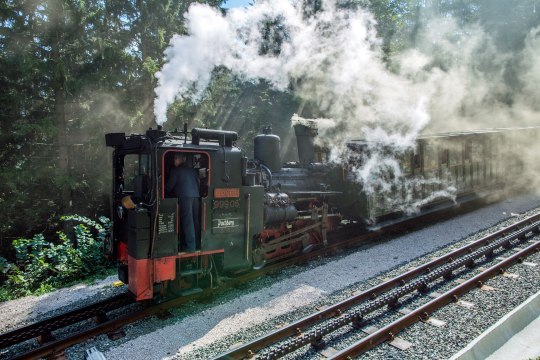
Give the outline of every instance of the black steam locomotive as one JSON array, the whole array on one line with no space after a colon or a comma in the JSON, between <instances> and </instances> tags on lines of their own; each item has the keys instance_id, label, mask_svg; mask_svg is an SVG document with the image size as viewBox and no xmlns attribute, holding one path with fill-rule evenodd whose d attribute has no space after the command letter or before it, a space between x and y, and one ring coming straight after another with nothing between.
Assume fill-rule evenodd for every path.
<instances>
[{"instance_id":1,"label":"black steam locomotive","mask_svg":"<svg viewBox=\"0 0 540 360\"><path fill-rule=\"evenodd\" d=\"M462 198L484 196L504 187L509 173L522 171L523 165L516 136L538 138L538 129L497 130L429 136L418 139L416 148L399 154L398 159L402 173L401 180L393 182L389 189L366 191L354 175L368 154L378 148L364 141L347 142L350 158L342 164L326 163L327 150L314 144L318 129L311 124L298 123L294 127L298 142L299 161L282 166L280 155L280 139L267 128L254 139L254 159L248 159L236 145L236 132L194 128L189 134L186 126L183 132L165 132L161 128L148 130L144 135L106 134L106 144L113 148L113 232L110 245L110 255L119 262L119 277L138 301L151 299L158 293L190 294L210 285L221 275L245 271L325 245L327 241L327 233L353 222L375 222L397 217L405 212L404 204L411 202L411 195L421 200L419 210L451 205ZM195 169L198 175L200 196L199 225L196 229L197 247L196 252L184 252L182 248L178 199L166 193L165 188L177 152L185 155L188 167ZM455 194L450 202L447 196L432 196L451 183Z\"/></svg>"}]
</instances>

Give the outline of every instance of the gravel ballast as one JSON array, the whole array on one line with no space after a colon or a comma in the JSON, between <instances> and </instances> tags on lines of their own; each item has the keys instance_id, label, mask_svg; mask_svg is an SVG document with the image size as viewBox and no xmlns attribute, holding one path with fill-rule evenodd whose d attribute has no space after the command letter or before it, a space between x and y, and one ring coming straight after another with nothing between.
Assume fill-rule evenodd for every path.
<instances>
[{"instance_id":1,"label":"gravel ballast","mask_svg":"<svg viewBox=\"0 0 540 360\"><path fill-rule=\"evenodd\" d=\"M398 334L399 338L412 343L412 347L404 351L391 346L386 343L362 355L363 358L376 359L387 359L391 358L408 359L448 358L459 351L502 317L533 295L540 289L540 255L536 254L527 258L527 262L535 263L535 266L516 264L507 271L514 276L498 276L485 283L494 290L486 290L474 289L459 299L473 304L473 308L468 308L454 304L450 304L432 314L433 318L445 322L445 326L439 327L419 322ZM360 339L360 335L357 331L353 336L341 338L337 337L332 344L335 349L340 350ZM414 309L428 302L432 298L426 297L419 299L412 299L406 304L407 308ZM435 289L438 293L442 293L459 284L456 280ZM467 279L479 273L479 268L456 276L457 279ZM323 358L309 349L303 356L296 356L296 358L308 358L312 359ZM389 316L381 323L377 322L377 327L401 317L397 312ZM502 259L493 259L484 263L481 267L488 267L498 263ZM503 256L510 256L514 251L510 250L505 252ZM534 241L540 241L540 236L535 236Z\"/></svg>"},{"instance_id":2,"label":"gravel ballast","mask_svg":"<svg viewBox=\"0 0 540 360\"><path fill-rule=\"evenodd\" d=\"M126 337L113 343L105 335L67 350L67 355L72 359L82 358L86 349L95 346L104 353L107 359L156 359L165 358L192 359L196 358L205 359L225 351L236 343L248 341L276 328L282 324L296 320L312 312L319 307L347 297L353 292L373 286L384 278L393 276L414 264L414 259L460 241L484 229L497 225L496 229L525 215L513 216L540 206L539 196L524 196L501 202L387 241L331 258L317 259L304 266L290 267L275 275L258 279L241 288L229 290L219 296L211 303L193 303L172 311L173 317L167 320L147 319L126 327ZM40 313L31 314L32 305L26 312L20 312L19 321L39 318ZM47 302L51 299L69 297L70 293L61 291L49 294ZM81 300L63 302L59 307L66 311L69 306L80 306ZM317 358L321 355L304 349L304 356ZM0 305L18 308L13 301ZM2 311L0 318L11 316ZM372 357L379 357L374 349L374 354L368 353ZM404 353L394 355L402 359ZM422 353L420 357L432 357ZM25 299L17 300L24 304ZM480 333L484 330L473 330ZM532 287L540 287L533 283ZM335 345L339 348L339 340Z\"/></svg>"},{"instance_id":3,"label":"gravel ballast","mask_svg":"<svg viewBox=\"0 0 540 360\"><path fill-rule=\"evenodd\" d=\"M513 215L538 206L538 199L521 197L484 208L362 250L316 264L310 264L307 269L297 267L285 270L265 286L252 290L234 291L219 299L223 303L210 306L195 306L192 310L179 313L177 319L153 330L154 324L145 330L146 325L135 326L128 330L128 338L120 345L103 349L107 358L122 358L139 359L171 357L184 359L205 358L218 354L236 343L247 341L274 329L282 324L296 320L312 312L318 307L348 296L367 280L381 273L445 246L507 219Z\"/></svg>"},{"instance_id":4,"label":"gravel ballast","mask_svg":"<svg viewBox=\"0 0 540 360\"><path fill-rule=\"evenodd\" d=\"M80 284L38 296L30 296L6 302L0 303L0 334L11 330L40 320L76 308L81 307L126 291L126 286L114 287L111 285L118 280L117 275L112 275L91 284Z\"/></svg>"}]
</instances>

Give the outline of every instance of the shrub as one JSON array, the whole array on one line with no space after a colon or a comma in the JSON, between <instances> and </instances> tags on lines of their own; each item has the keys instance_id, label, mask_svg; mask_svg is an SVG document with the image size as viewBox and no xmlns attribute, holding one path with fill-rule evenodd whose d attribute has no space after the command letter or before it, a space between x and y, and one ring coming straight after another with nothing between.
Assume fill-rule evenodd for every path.
<instances>
[{"instance_id":1,"label":"shrub","mask_svg":"<svg viewBox=\"0 0 540 360\"><path fill-rule=\"evenodd\" d=\"M60 221L74 223L72 238L62 231L56 231L58 239L46 240L43 234L36 234L30 239L21 238L13 241L16 258L15 264L10 263L5 259L0 257L0 272L4 277L4 291L0 291L0 301L25 295L43 293L79 280L105 274L111 264L104 255L104 247L107 239L110 235L111 221L105 217L100 217L98 222L82 216L71 215L61 217Z\"/></svg>"}]
</instances>

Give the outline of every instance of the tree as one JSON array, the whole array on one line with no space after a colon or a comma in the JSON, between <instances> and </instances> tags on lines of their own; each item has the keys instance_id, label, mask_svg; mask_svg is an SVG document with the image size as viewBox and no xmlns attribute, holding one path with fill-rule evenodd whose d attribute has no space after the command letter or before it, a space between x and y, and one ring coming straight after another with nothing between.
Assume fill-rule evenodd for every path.
<instances>
[{"instance_id":1,"label":"tree","mask_svg":"<svg viewBox=\"0 0 540 360\"><path fill-rule=\"evenodd\" d=\"M57 219L59 215L75 212L92 216L107 212L109 208L106 199L110 182L110 155L103 143L103 134L113 131L137 132L153 124L151 110L154 82L153 74L162 64L162 55L172 34L182 30L183 14L192 1L169 0L164 2L155 0L109 1L52 0L45 2L29 2L21 0L12 0L0 4L0 121L0 165L0 203L4 210L0 216L0 236L4 249L10 244L12 238L44 229L47 219ZM207 1L215 7L222 1Z\"/></svg>"}]
</instances>

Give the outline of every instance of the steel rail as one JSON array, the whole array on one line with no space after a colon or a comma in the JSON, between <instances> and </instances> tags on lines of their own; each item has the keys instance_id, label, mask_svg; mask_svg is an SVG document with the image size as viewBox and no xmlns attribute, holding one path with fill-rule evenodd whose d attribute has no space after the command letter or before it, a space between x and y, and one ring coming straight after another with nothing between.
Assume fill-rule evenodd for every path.
<instances>
[{"instance_id":1,"label":"steel rail","mask_svg":"<svg viewBox=\"0 0 540 360\"><path fill-rule=\"evenodd\" d=\"M193 300L199 298L202 293L198 293L178 298L153 306L142 309L134 313L127 314L104 322L96 325L95 327L72 334L67 337L49 342L37 348L16 356L12 359L36 359L57 354L69 347L96 336L118 330L124 326L150 316L164 313L169 309L175 306L181 305Z\"/></svg>"},{"instance_id":2,"label":"steel rail","mask_svg":"<svg viewBox=\"0 0 540 360\"><path fill-rule=\"evenodd\" d=\"M480 248L487 245L493 240L506 234L515 231L521 227L525 227L526 232L539 228L533 222L540 220L540 214L536 214L521 221L482 238L470 244L464 246L432 261L363 292L340 302L300 320L259 338L221 355L217 358L232 359L240 359L251 356L256 352L273 344L287 337L293 336L296 337L308 328L322 321L333 317L366 300L373 300L383 293L398 286L403 286L407 281L424 274L431 272L433 268L440 266L450 261L453 262L454 258L472 253L476 249ZM515 238L521 234L515 234ZM437 277L445 275L441 273ZM415 289L409 289L411 293ZM303 344L298 344L298 346L303 346Z\"/></svg>"},{"instance_id":3,"label":"steel rail","mask_svg":"<svg viewBox=\"0 0 540 360\"><path fill-rule=\"evenodd\" d=\"M133 303L135 301L127 293L123 293L114 297L97 302L81 308L75 309L63 314L51 317L41 321L0 334L0 350L25 341L41 336L48 336L54 331L67 326L96 317L102 317L108 312Z\"/></svg>"},{"instance_id":4,"label":"steel rail","mask_svg":"<svg viewBox=\"0 0 540 360\"><path fill-rule=\"evenodd\" d=\"M322 345L322 337L352 322L355 327L359 327L364 316L387 305L391 307L395 307L399 305L400 298L417 290L424 293L429 288L428 284L436 280L441 277L451 277L453 271L465 266L470 266L474 265L474 261L484 256L490 257L495 249L502 247L511 247L510 241L518 238L523 239L527 233L534 232L538 232L538 223L535 223L497 240L496 240L480 249L468 254L457 260L453 260L411 282L392 290L388 293L367 302L361 305L356 309L343 315L329 320L321 326L299 335L291 339L286 343L273 348L266 354L260 354L259 359L274 359L289 353L303 346L311 343L317 347Z\"/></svg>"},{"instance_id":5,"label":"steel rail","mask_svg":"<svg viewBox=\"0 0 540 360\"><path fill-rule=\"evenodd\" d=\"M350 359L386 341L392 340L399 332L419 321L429 319L429 315L448 304L452 302L458 301L459 297L467 293L471 290L477 287L481 287L486 281L500 274L504 274L507 269L532 254L540 251L540 241L537 242L520 251L461 284L453 288L445 293L397 320L389 324L331 357L332 360L345 359Z\"/></svg>"},{"instance_id":6,"label":"steel rail","mask_svg":"<svg viewBox=\"0 0 540 360\"><path fill-rule=\"evenodd\" d=\"M281 356L307 344L320 342L322 336L351 322L359 321L359 317L365 314L342 317L342 321L327 327L324 331L303 333L309 328L323 321L339 316L350 308L368 300L372 300L372 305L363 311L367 313L388 304L395 303L403 295L425 287L427 282L439 278L464 265L470 265L474 258L478 258L487 254L491 254L494 249L506 245L513 239L520 237L532 231L538 231L540 217L539 213L488 235L470 244L464 246L396 277L306 317L220 355L214 359L240 359L252 357L255 353L291 336L293 341L276 352L267 354L269 359ZM383 293L399 286L405 287L400 291L375 301ZM431 273L429 278L414 284L409 284L405 288L406 282L413 279ZM432 269L449 263L449 268L442 271L433 272ZM468 257L460 262L455 262L456 257L468 255ZM477 253L473 251L491 245L491 246ZM494 245L493 241L500 237L504 237Z\"/></svg>"},{"instance_id":7,"label":"steel rail","mask_svg":"<svg viewBox=\"0 0 540 360\"><path fill-rule=\"evenodd\" d=\"M195 300L211 296L216 292L214 289L206 289L201 292L194 294L173 299L160 303L131 314L127 314L111 320L98 324L90 329L80 331L65 338L52 341L32 350L16 356L14 359L36 359L60 353L67 348L99 335L115 331L129 324L147 317L165 312L170 309L189 302ZM257 278L263 275L277 271L285 267L299 263L303 263L311 259L341 246L351 246L356 242L375 238L379 234L372 233L368 233L357 236L346 241L337 243L330 246L277 263L271 264L260 270L247 273L237 277L223 286L216 290L222 291L242 284Z\"/></svg>"}]
</instances>

